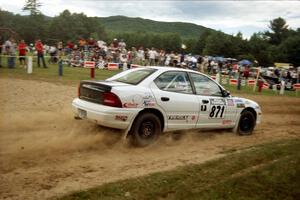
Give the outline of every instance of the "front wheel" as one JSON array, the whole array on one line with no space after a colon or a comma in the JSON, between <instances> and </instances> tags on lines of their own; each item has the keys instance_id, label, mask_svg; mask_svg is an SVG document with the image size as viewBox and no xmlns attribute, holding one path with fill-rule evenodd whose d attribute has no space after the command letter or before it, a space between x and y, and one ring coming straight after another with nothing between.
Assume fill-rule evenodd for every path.
<instances>
[{"instance_id":1,"label":"front wheel","mask_svg":"<svg viewBox=\"0 0 300 200\"><path fill-rule=\"evenodd\" d=\"M130 134L131 143L135 146L137 146L141 147L146 146L152 143L157 139L161 132L161 124L159 118L155 115L151 113L145 113L143 114L138 116L131 127Z\"/></svg>"},{"instance_id":2,"label":"front wheel","mask_svg":"<svg viewBox=\"0 0 300 200\"><path fill-rule=\"evenodd\" d=\"M251 135L256 124L256 121L254 116L253 113L247 110L246 110L242 112L239 120L238 125L235 129L235 133L236 132L240 135Z\"/></svg>"}]
</instances>

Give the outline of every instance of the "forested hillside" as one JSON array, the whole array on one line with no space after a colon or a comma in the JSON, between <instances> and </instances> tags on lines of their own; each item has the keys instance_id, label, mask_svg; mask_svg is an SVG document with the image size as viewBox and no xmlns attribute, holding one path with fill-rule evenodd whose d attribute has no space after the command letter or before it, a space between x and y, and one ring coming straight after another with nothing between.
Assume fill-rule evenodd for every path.
<instances>
[{"instance_id":1,"label":"forested hillside","mask_svg":"<svg viewBox=\"0 0 300 200\"><path fill-rule=\"evenodd\" d=\"M204 32L208 30L213 31L214 30L202 26L190 23L176 22L163 22L155 21L147 19L139 18L133 18L122 16L113 16L107 17L100 18L101 23L108 31L119 32L137 32L160 33L176 33L184 39L197 38Z\"/></svg>"}]
</instances>

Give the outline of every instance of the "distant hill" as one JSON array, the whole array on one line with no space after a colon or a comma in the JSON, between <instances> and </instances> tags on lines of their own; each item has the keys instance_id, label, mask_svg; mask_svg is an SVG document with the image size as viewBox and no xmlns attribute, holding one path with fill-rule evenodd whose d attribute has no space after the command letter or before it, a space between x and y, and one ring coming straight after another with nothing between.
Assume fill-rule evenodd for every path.
<instances>
[{"instance_id":1,"label":"distant hill","mask_svg":"<svg viewBox=\"0 0 300 200\"><path fill-rule=\"evenodd\" d=\"M165 32L178 33L181 37L185 39L192 38L198 38L206 30L215 31L215 30L191 23L177 22L163 22L140 18L134 18L122 16L113 16L109 17L100 17L101 24L109 31L116 32L144 32L161 33Z\"/></svg>"}]
</instances>

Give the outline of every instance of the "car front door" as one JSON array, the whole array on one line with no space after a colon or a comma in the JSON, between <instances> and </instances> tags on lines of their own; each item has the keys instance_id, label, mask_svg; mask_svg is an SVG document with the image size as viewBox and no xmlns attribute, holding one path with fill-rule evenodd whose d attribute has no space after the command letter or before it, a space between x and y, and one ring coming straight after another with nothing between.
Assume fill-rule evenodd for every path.
<instances>
[{"instance_id":1,"label":"car front door","mask_svg":"<svg viewBox=\"0 0 300 200\"><path fill-rule=\"evenodd\" d=\"M223 97L222 91L218 84L209 78L201 74L194 73L190 73L191 80L195 89L200 106L199 117L196 128L213 128L224 127L224 128L233 126L235 122L236 110L233 100L229 97Z\"/></svg>"},{"instance_id":2,"label":"car front door","mask_svg":"<svg viewBox=\"0 0 300 200\"><path fill-rule=\"evenodd\" d=\"M151 86L152 91L156 99L158 105L165 111L167 119L167 126L169 130L188 129L195 128L197 122L199 111L199 103L198 98L193 92L190 80L187 72L179 71L169 71L163 73L155 79Z\"/></svg>"}]
</instances>

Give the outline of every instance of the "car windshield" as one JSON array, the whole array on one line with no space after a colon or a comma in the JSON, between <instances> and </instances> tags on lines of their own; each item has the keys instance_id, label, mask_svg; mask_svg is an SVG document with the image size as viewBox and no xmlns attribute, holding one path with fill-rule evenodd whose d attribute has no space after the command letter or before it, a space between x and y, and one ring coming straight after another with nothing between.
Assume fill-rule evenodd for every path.
<instances>
[{"instance_id":1,"label":"car windshield","mask_svg":"<svg viewBox=\"0 0 300 200\"><path fill-rule=\"evenodd\" d=\"M139 84L142 81L147 77L152 74L152 73L156 71L156 69L141 69L143 70L139 70L133 71L122 76L114 80L116 81L130 84L135 85Z\"/></svg>"}]
</instances>

